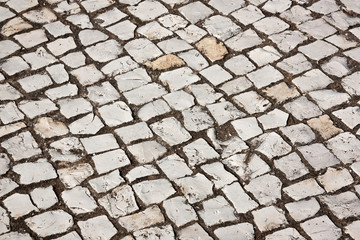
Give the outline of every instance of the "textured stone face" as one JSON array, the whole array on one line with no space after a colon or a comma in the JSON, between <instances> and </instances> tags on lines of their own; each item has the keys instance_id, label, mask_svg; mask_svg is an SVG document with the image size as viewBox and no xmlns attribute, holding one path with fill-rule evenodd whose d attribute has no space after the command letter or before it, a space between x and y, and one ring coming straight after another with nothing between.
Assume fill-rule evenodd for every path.
<instances>
[{"instance_id":1,"label":"textured stone face","mask_svg":"<svg viewBox=\"0 0 360 240\"><path fill-rule=\"evenodd\" d=\"M360 4L359 0L62 0L0 0L0 240L56 239L61 240L202 240L307 239L312 240L359 239L360 210Z\"/></svg>"}]
</instances>

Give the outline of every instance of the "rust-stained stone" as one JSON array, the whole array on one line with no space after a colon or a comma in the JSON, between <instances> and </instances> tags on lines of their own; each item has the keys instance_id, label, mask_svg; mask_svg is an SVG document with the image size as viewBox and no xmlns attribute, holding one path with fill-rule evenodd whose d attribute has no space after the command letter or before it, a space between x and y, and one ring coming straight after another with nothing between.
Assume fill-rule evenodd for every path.
<instances>
[{"instance_id":1,"label":"rust-stained stone","mask_svg":"<svg viewBox=\"0 0 360 240\"><path fill-rule=\"evenodd\" d=\"M196 46L200 52L201 52L212 62L223 59L224 57L228 52L226 48L222 42L218 42L216 38L212 37L208 37L203 39L196 44Z\"/></svg>"},{"instance_id":2,"label":"rust-stained stone","mask_svg":"<svg viewBox=\"0 0 360 240\"><path fill-rule=\"evenodd\" d=\"M184 66L185 65L184 61L175 55L171 54L167 54L169 55L162 56L151 62L149 61L145 63L145 65L153 70L167 70L171 68Z\"/></svg>"}]
</instances>

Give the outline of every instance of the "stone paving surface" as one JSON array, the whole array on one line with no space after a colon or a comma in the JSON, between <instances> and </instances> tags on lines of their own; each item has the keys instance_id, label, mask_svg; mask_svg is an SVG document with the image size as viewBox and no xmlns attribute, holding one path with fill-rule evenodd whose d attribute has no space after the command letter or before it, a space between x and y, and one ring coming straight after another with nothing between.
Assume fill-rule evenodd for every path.
<instances>
[{"instance_id":1,"label":"stone paving surface","mask_svg":"<svg viewBox=\"0 0 360 240\"><path fill-rule=\"evenodd\" d=\"M360 239L360 0L74 0L0 0L0 240L56 239L61 240L165 240L172 239L189 240L312 239L317 240Z\"/></svg>"}]
</instances>

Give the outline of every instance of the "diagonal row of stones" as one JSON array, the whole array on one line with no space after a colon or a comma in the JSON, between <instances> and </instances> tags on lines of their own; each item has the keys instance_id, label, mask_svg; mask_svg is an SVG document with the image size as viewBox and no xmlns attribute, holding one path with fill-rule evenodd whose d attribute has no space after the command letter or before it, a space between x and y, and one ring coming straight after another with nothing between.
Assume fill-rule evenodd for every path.
<instances>
[{"instance_id":1,"label":"diagonal row of stones","mask_svg":"<svg viewBox=\"0 0 360 240\"><path fill-rule=\"evenodd\" d=\"M222 239L360 239L360 140L360 97L360 2L348 0L158 0L0 0L0 224L0 239L124 239Z\"/></svg>"}]
</instances>

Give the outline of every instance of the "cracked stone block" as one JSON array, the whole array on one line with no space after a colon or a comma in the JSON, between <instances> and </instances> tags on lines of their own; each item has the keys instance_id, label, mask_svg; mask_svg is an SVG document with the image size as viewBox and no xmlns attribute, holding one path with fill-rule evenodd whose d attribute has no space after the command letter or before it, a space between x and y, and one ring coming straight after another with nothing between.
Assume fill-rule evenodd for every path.
<instances>
[{"instance_id":1,"label":"cracked stone block","mask_svg":"<svg viewBox=\"0 0 360 240\"><path fill-rule=\"evenodd\" d=\"M63 233L69 230L74 224L72 216L66 212L62 210L56 210L52 211L45 212L40 214L26 219L25 222L29 228L39 236L41 237L45 237L56 234Z\"/></svg>"},{"instance_id":2,"label":"cracked stone block","mask_svg":"<svg viewBox=\"0 0 360 240\"><path fill-rule=\"evenodd\" d=\"M57 171L59 178L66 188L73 188L78 185L82 183L84 181L90 176L94 174L94 171L89 163L81 163L79 164L71 167L59 169Z\"/></svg>"},{"instance_id":3,"label":"cracked stone block","mask_svg":"<svg viewBox=\"0 0 360 240\"><path fill-rule=\"evenodd\" d=\"M269 172L271 170L268 164L264 161L257 155L248 156L245 154L236 154L232 156L221 161L225 164L225 165L235 172L239 177L245 181L248 181Z\"/></svg>"},{"instance_id":4,"label":"cracked stone block","mask_svg":"<svg viewBox=\"0 0 360 240\"><path fill-rule=\"evenodd\" d=\"M96 178L94 178L90 180L89 181L90 186L98 193L103 193L108 191L120 185L120 184L125 182L125 181L120 175L119 169L114 171Z\"/></svg>"},{"instance_id":5,"label":"cracked stone block","mask_svg":"<svg viewBox=\"0 0 360 240\"><path fill-rule=\"evenodd\" d=\"M295 200L300 200L304 198L306 198L310 196L315 196L321 194L325 192L323 188L313 179L307 179L284 188L283 189L284 192L289 196Z\"/></svg>"},{"instance_id":6,"label":"cracked stone block","mask_svg":"<svg viewBox=\"0 0 360 240\"><path fill-rule=\"evenodd\" d=\"M172 225L164 225L166 226L154 227L145 229L134 232L134 235L137 240L145 240L153 238L156 238L166 240L174 240L175 238L174 232L171 226Z\"/></svg>"},{"instance_id":7,"label":"cracked stone block","mask_svg":"<svg viewBox=\"0 0 360 240\"><path fill-rule=\"evenodd\" d=\"M352 134L348 132L346 132L338 135L330 139L326 142L325 143L328 148L335 154L335 156L345 164L355 162L359 159L359 153L360 141Z\"/></svg>"},{"instance_id":8,"label":"cracked stone block","mask_svg":"<svg viewBox=\"0 0 360 240\"><path fill-rule=\"evenodd\" d=\"M187 157L189 162L189 165L192 167L199 164L204 163L209 160L212 159L218 158L220 155L202 138L200 138L189 144L183 147L183 151Z\"/></svg>"},{"instance_id":9,"label":"cracked stone block","mask_svg":"<svg viewBox=\"0 0 360 240\"><path fill-rule=\"evenodd\" d=\"M173 35L173 32L161 26L158 22L154 21L140 27L136 30L137 32L138 33L144 36L150 40L157 40L162 39L169 36Z\"/></svg>"},{"instance_id":10,"label":"cracked stone block","mask_svg":"<svg viewBox=\"0 0 360 240\"><path fill-rule=\"evenodd\" d=\"M135 68L137 69L127 72L127 73L116 76L115 79L117 83L117 86L121 93L122 92L132 90L139 87L143 86L151 82L151 78L150 77L147 73L145 69L141 68Z\"/></svg>"},{"instance_id":11,"label":"cracked stone block","mask_svg":"<svg viewBox=\"0 0 360 240\"><path fill-rule=\"evenodd\" d=\"M318 40L314 42L304 46L301 46L297 49L301 52L307 56L311 59L317 61L329 56L337 52L339 50L336 47L322 40Z\"/></svg>"},{"instance_id":12,"label":"cracked stone block","mask_svg":"<svg viewBox=\"0 0 360 240\"><path fill-rule=\"evenodd\" d=\"M252 214L254 218L255 223L261 232L266 232L288 224L288 222L285 217L284 212L283 210L273 206L269 206L252 212Z\"/></svg>"},{"instance_id":13,"label":"cracked stone block","mask_svg":"<svg viewBox=\"0 0 360 240\"><path fill-rule=\"evenodd\" d=\"M305 222L300 224L301 227L305 232L307 234L313 239L322 239L335 240L340 238L342 234L341 229L336 226L329 218L328 216L324 215L319 217L311 219Z\"/></svg>"},{"instance_id":14,"label":"cracked stone block","mask_svg":"<svg viewBox=\"0 0 360 240\"><path fill-rule=\"evenodd\" d=\"M214 184L217 189L223 188L225 185L230 184L238 179L233 175L227 171L225 169L223 164L219 162L209 164L203 165L202 164L201 168L206 174L210 176L210 178Z\"/></svg>"},{"instance_id":15,"label":"cracked stone block","mask_svg":"<svg viewBox=\"0 0 360 240\"><path fill-rule=\"evenodd\" d=\"M147 121L153 118L167 113L171 111L171 109L165 101L161 99L159 99L152 102L146 104L139 109L137 113L138 117L143 121Z\"/></svg>"},{"instance_id":16,"label":"cracked stone block","mask_svg":"<svg viewBox=\"0 0 360 240\"><path fill-rule=\"evenodd\" d=\"M192 43L194 43L198 41L207 34L207 32L201 28L200 28L195 25L191 24L185 28L177 30L176 31L175 33L182 39L191 44Z\"/></svg>"},{"instance_id":17,"label":"cracked stone block","mask_svg":"<svg viewBox=\"0 0 360 240\"><path fill-rule=\"evenodd\" d=\"M127 173L125 177L127 178L130 183L135 181L136 180L141 178L150 176L159 175L159 173L157 169L152 165L148 164L149 165L143 165L136 167L132 169Z\"/></svg>"},{"instance_id":18,"label":"cracked stone block","mask_svg":"<svg viewBox=\"0 0 360 240\"><path fill-rule=\"evenodd\" d=\"M252 199L250 197L244 190L241 185L237 182L236 182L229 185L222 187L222 191L232 204L234 207L237 213L242 214L242 213L246 213L250 211L259 206L259 204Z\"/></svg>"},{"instance_id":19,"label":"cracked stone block","mask_svg":"<svg viewBox=\"0 0 360 240\"><path fill-rule=\"evenodd\" d=\"M57 203L58 201L57 195L56 194L52 186L47 186L49 187L40 188L36 188L30 192L30 195L32 200L36 206L40 209L47 209L51 207Z\"/></svg>"},{"instance_id":20,"label":"cracked stone block","mask_svg":"<svg viewBox=\"0 0 360 240\"><path fill-rule=\"evenodd\" d=\"M51 160L55 162L56 161L76 162L77 161L82 157L84 148L83 147L80 142L78 138L72 137L68 137L70 138L64 138L60 140L54 142L50 144L49 154L51 155Z\"/></svg>"},{"instance_id":21,"label":"cracked stone block","mask_svg":"<svg viewBox=\"0 0 360 240\"><path fill-rule=\"evenodd\" d=\"M355 195L355 193L347 191L339 194L334 195L330 195L320 196L320 201L327 205L331 212L338 218L342 220L351 217L356 217L360 215L360 202L359 198Z\"/></svg>"},{"instance_id":22,"label":"cracked stone block","mask_svg":"<svg viewBox=\"0 0 360 240\"><path fill-rule=\"evenodd\" d=\"M211 86L206 83L205 84L201 84L191 85L189 87L190 91L192 92L196 99L199 104L203 106L210 104L215 102L223 96L221 93L215 91Z\"/></svg>"},{"instance_id":23,"label":"cracked stone block","mask_svg":"<svg viewBox=\"0 0 360 240\"><path fill-rule=\"evenodd\" d=\"M302 162L300 157L299 157L297 153L292 153L288 155L276 160L274 160L274 163L275 167L284 173L287 179L292 180L294 180L299 178L309 173L309 171L306 167Z\"/></svg>"},{"instance_id":24,"label":"cracked stone block","mask_svg":"<svg viewBox=\"0 0 360 240\"><path fill-rule=\"evenodd\" d=\"M37 155L42 153L42 152L35 140L32 136L30 132L26 131L28 132L23 132L1 143L1 146L6 149L11 156L15 161L18 161L25 158L29 158Z\"/></svg>"},{"instance_id":25,"label":"cracked stone block","mask_svg":"<svg viewBox=\"0 0 360 240\"><path fill-rule=\"evenodd\" d=\"M136 161L143 164L144 163L149 163L159 158L167 152L167 149L162 145L155 141L147 141L129 146L128 149L133 156L135 157Z\"/></svg>"},{"instance_id":26,"label":"cracked stone block","mask_svg":"<svg viewBox=\"0 0 360 240\"><path fill-rule=\"evenodd\" d=\"M252 145L256 146L256 150L260 152L266 156L270 159L288 154L291 150L291 146L285 142L281 136L274 132L269 132L271 133L265 133L254 139L251 142Z\"/></svg>"},{"instance_id":27,"label":"cracked stone block","mask_svg":"<svg viewBox=\"0 0 360 240\"><path fill-rule=\"evenodd\" d=\"M198 218L195 211L192 206L187 203L185 198L181 196L177 197L176 197L163 201L163 206L169 219L173 222L179 227L184 225L192 221L198 220Z\"/></svg>"},{"instance_id":28,"label":"cracked stone block","mask_svg":"<svg viewBox=\"0 0 360 240\"><path fill-rule=\"evenodd\" d=\"M265 205L269 205L276 202L279 199L281 199L281 192L282 182L276 177L272 175L268 174L265 175L261 176L260 176L251 180L248 185L244 187L247 191L251 192L259 202L261 204Z\"/></svg>"},{"instance_id":29,"label":"cracked stone block","mask_svg":"<svg viewBox=\"0 0 360 240\"><path fill-rule=\"evenodd\" d=\"M186 164L184 159L180 158L178 155L174 154L157 161L157 164L160 168L170 180L175 180L185 176L190 175L192 174L192 170ZM178 171L173 171L173 169L175 169Z\"/></svg>"},{"instance_id":30,"label":"cracked stone block","mask_svg":"<svg viewBox=\"0 0 360 240\"><path fill-rule=\"evenodd\" d=\"M204 130L214 125L214 122L210 116L203 110L198 106L194 106L196 107L182 111L182 115L184 120L184 125L186 129L190 131L197 132Z\"/></svg>"},{"instance_id":31,"label":"cracked stone block","mask_svg":"<svg viewBox=\"0 0 360 240\"><path fill-rule=\"evenodd\" d=\"M120 187L115 188L112 192L106 195L98 200L99 204L109 213L111 217L116 218L127 215L133 212L138 210L139 208L136 202L133 191L129 185L125 185Z\"/></svg>"},{"instance_id":32,"label":"cracked stone block","mask_svg":"<svg viewBox=\"0 0 360 240\"><path fill-rule=\"evenodd\" d=\"M267 235L265 239L268 240L286 239L289 239L294 238L300 240L305 240L305 238L301 235L300 234L295 228L285 228L287 229L280 230L268 235Z\"/></svg>"},{"instance_id":33,"label":"cracked stone block","mask_svg":"<svg viewBox=\"0 0 360 240\"><path fill-rule=\"evenodd\" d=\"M217 228L214 232L214 233L219 239L220 240L249 240L254 239L255 235L253 225L245 222L246 223L241 223L224 227Z\"/></svg>"},{"instance_id":34,"label":"cracked stone block","mask_svg":"<svg viewBox=\"0 0 360 240\"><path fill-rule=\"evenodd\" d=\"M188 4L180 8L179 7L179 12L189 21L194 24L201 20L205 19L213 13L213 11L205 5L199 1L197 1Z\"/></svg>"},{"instance_id":35,"label":"cracked stone block","mask_svg":"<svg viewBox=\"0 0 360 240\"><path fill-rule=\"evenodd\" d=\"M180 230L178 233L179 240L183 240L201 238L199 239L206 240L211 240L214 238L211 238L208 234L198 223L195 223L191 225Z\"/></svg>"},{"instance_id":36,"label":"cracked stone block","mask_svg":"<svg viewBox=\"0 0 360 240\"><path fill-rule=\"evenodd\" d=\"M82 237L86 240L97 239L110 240L117 232L116 228L114 226L105 215L99 215L101 216L94 217L89 219L85 221L80 221L77 223L80 229Z\"/></svg>"},{"instance_id":37,"label":"cracked stone block","mask_svg":"<svg viewBox=\"0 0 360 240\"><path fill-rule=\"evenodd\" d=\"M158 20L162 25L171 31L175 31L179 29L184 28L188 25L188 21L185 20L185 19L178 15L171 14L167 14L167 15L160 17Z\"/></svg>"},{"instance_id":38,"label":"cracked stone block","mask_svg":"<svg viewBox=\"0 0 360 240\"><path fill-rule=\"evenodd\" d=\"M353 179L351 175L347 169L344 169L338 170L334 168L328 168L326 172L322 175L321 175L317 178L320 183L322 184L327 192L333 192L340 189L353 183Z\"/></svg>"},{"instance_id":39,"label":"cracked stone block","mask_svg":"<svg viewBox=\"0 0 360 240\"><path fill-rule=\"evenodd\" d=\"M160 85L155 83L151 83L146 85L145 85L132 90L127 92L123 93L124 96L130 104L141 105L149 102L166 94L167 94L167 90Z\"/></svg>"},{"instance_id":40,"label":"cracked stone block","mask_svg":"<svg viewBox=\"0 0 360 240\"><path fill-rule=\"evenodd\" d=\"M36 162L29 162L18 164L14 166L13 167L13 171L18 174L20 175L20 184L24 184L25 185L43 181L53 179L57 177L55 170L51 164L44 159L40 159Z\"/></svg>"},{"instance_id":41,"label":"cracked stone block","mask_svg":"<svg viewBox=\"0 0 360 240\"><path fill-rule=\"evenodd\" d=\"M33 204L28 194L22 194L16 193L12 195L3 200L3 203L10 213L11 217L15 219L17 219L34 211L38 211L38 210Z\"/></svg>"},{"instance_id":42,"label":"cracked stone block","mask_svg":"<svg viewBox=\"0 0 360 240\"><path fill-rule=\"evenodd\" d=\"M136 194L145 205L150 205L154 203L159 203L163 201L172 195L176 192L169 181L165 179L158 179L156 180L150 180L141 182L133 185L134 190ZM153 193L155 190L157 193L155 196Z\"/></svg>"},{"instance_id":43,"label":"cracked stone block","mask_svg":"<svg viewBox=\"0 0 360 240\"><path fill-rule=\"evenodd\" d=\"M68 190L66 190L62 192L61 196L64 201L64 202L69 209L76 215L86 213L93 212L97 207L97 205L94 199L91 195L89 190L86 188L79 186L78 186Z\"/></svg>"},{"instance_id":44,"label":"cracked stone block","mask_svg":"<svg viewBox=\"0 0 360 240\"><path fill-rule=\"evenodd\" d=\"M303 145L308 144L315 140L316 138L315 134L314 133L309 126L306 125L302 123L298 124L285 127L280 128L280 130L286 137L290 139L291 143L294 145Z\"/></svg>"},{"instance_id":45,"label":"cracked stone block","mask_svg":"<svg viewBox=\"0 0 360 240\"><path fill-rule=\"evenodd\" d=\"M156 205L149 207L142 211L134 214L122 217L120 217L118 221L120 225L126 229L128 231L135 231L160 223L164 222L164 217L160 209L157 205Z\"/></svg>"},{"instance_id":46,"label":"cracked stone block","mask_svg":"<svg viewBox=\"0 0 360 240\"><path fill-rule=\"evenodd\" d=\"M299 221L299 222L314 216L320 209L321 208L318 202L315 198L311 198L308 200L303 200L295 202L293 202L285 204L286 209L288 210L290 215L295 221Z\"/></svg>"},{"instance_id":47,"label":"cracked stone block","mask_svg":"<svg viewBox=\"0 0 360 240\"><path fill-rule=\"evenodd\" d=\"M127 43L124 47L127 52L134 58L136 62L143 63L149 60L151 60L158 57L162 55L162 53L158 47L149 40L145 38L140 38L131 41Z\"/></svg>"},{"instance_id":48,"label":"cracked stone block","mask_svg":"<svg viewBox=\"0 0 360 240\"><path fill-rule=\"evenodd\" d=\"M187 199L190 204L196 203L201 201L205 199L209 196L213 194L212 187L213 189L213 184L202 174L201 173L197 173L197 174L193 176L185 177L175 180L175 182L180 188L184 195Z\"/></svg>"},{"instance_id":49,"label":"cracked stone block","mask_svg":"<svg viewBox=\"0 0 360 240\"><path fill-rule=\"evenodd\" d=\"M9 178L1 178L0 181L0 195L1 197L9 193L15 189L19 186L18 184Z\"/></svg>"},{"instance_id":50,"label":"cracked stone block","mask_svg":"<svg viewBox=\"0 0 360 240\"><path fill-rule=\"evenodd\" d=\"M100 107L98 110L102 119L104 120L105 124L111 127L117 126L131 121L133 120L131 109L123 102L119 101L114 103Z\"/></svg>"},{"instance_id":51,"label":"cracked stone block","mask_svg":"<svg viewBox=\"0 0 360 240\"><path fill-rule=\"evenodd\" d=\"M264 98L256 92L254 91L248 91L235 96L232 98L236 104L240 107L244 108L248 113L252 114L266 111L270 106L271 108L271 102Z\"/></svg>"},{"instance_id":52,"label":"cracked stone block","mask_svg":"<svg viewBox=\"0 0 360 240\"><path fill-rule=\"evenodd\" d=\"M203 209L199 211L199 214L207 226L212 226L214 225L236 220L237 218L234 214L234 210L230 205L225 199L223 196L218 196L218 197L207 200L202 203L203 207Z\"/></svg>"},{"instance_id":53,"label":"cracked stone block","mask_svg":"<svg viewBox=\"0 0 360 240\"><path fill-rule=\"evenodd\" d=\"M175 118L171 117L171 118L162 119L161 121L154 123L150 126L154 133L161 137L161 138L171 146L177 145L181 143L185 142L191 139L192 138L190 134L183 128L180 122L175 119Z\"/></svg>"}]
</instances>

